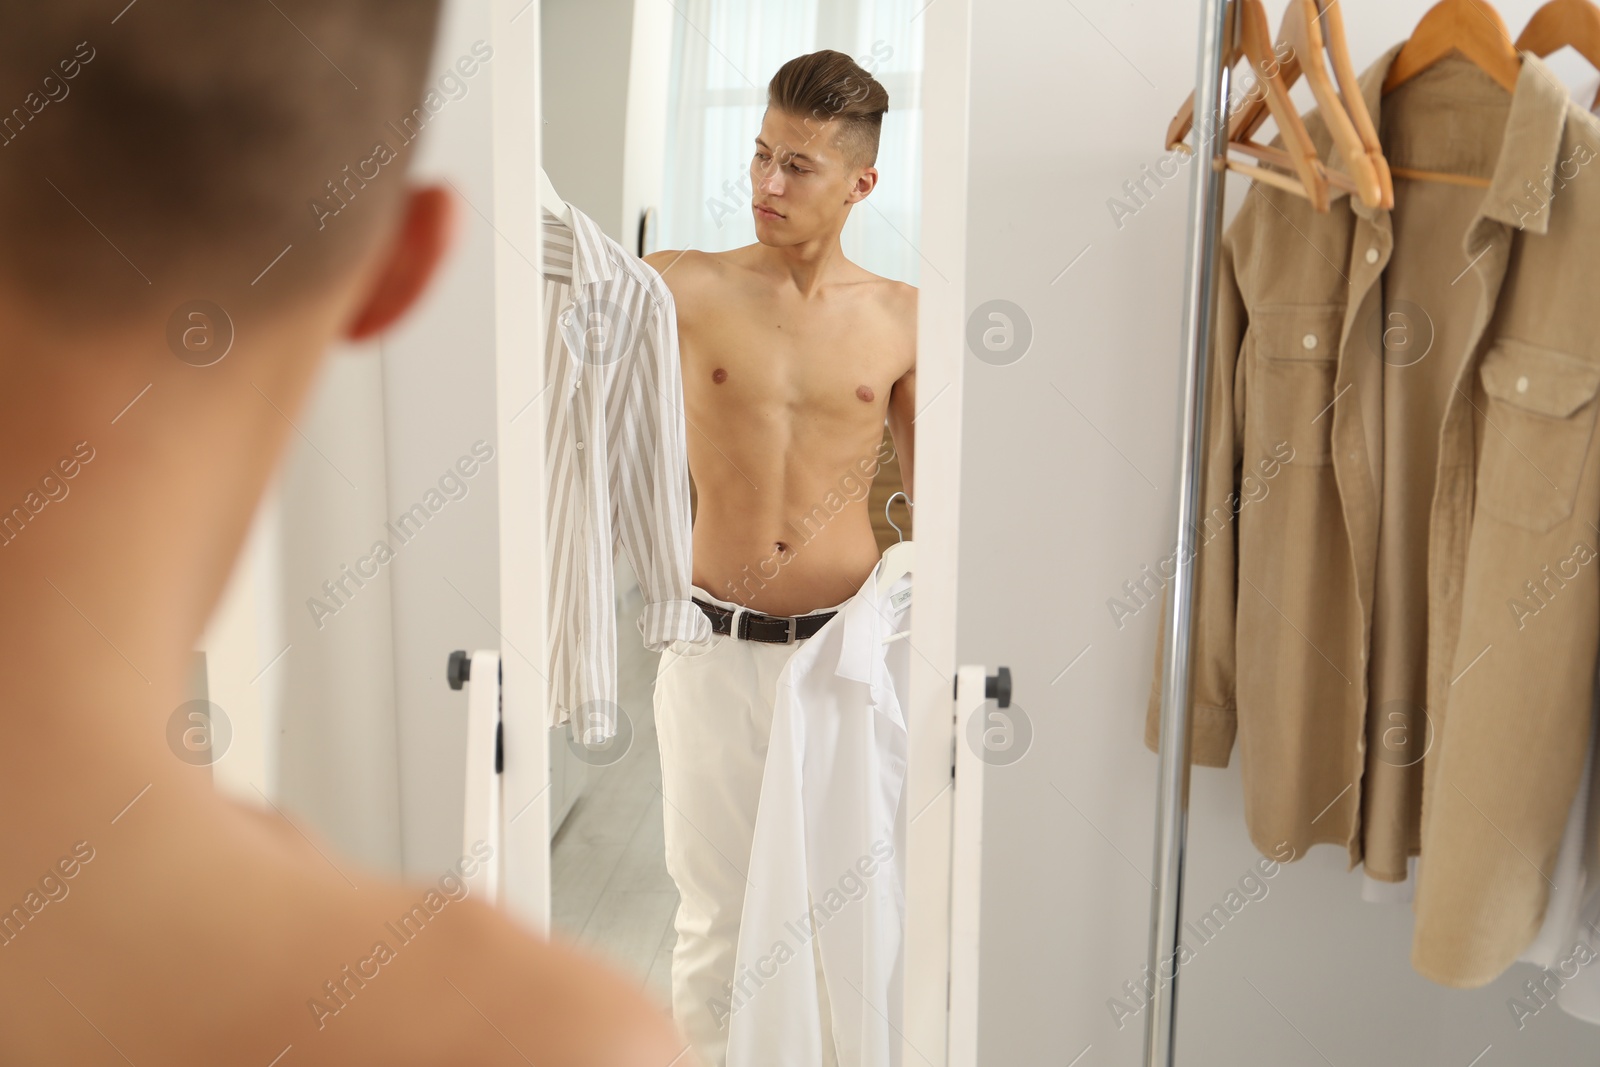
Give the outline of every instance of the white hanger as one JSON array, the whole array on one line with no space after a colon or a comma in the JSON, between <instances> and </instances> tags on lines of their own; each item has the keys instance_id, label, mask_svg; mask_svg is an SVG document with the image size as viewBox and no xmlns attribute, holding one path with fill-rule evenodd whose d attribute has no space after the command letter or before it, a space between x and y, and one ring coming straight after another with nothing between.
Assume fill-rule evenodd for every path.
<instances>
[{"instance_id":1,"label":"white hanger","mask_svg":"<svg viewBox=\"0 0 1600 1067\"><path fill-rule=\"evenodd\" d=\"M896 580L914 571L914 543L905 541L902 529L890 518L890 508L897 497L905 498L908 509L913 506L907 494L902 491L896 491L885 505L885 518L901 538L886 550L881 560L876 592L881 596Z\"/></svg>"},{"instance_id":2,"label":"white hanger","mask_svg":"<svg viewBox=\"0 0 1600 1067\"><path fill-rule=\"evenodd\" d=\"M572 209L559 195L546 172L541 166L538 194L540 206L558 216L565 225L572 228Z\"/></svg>"}]
</instances>

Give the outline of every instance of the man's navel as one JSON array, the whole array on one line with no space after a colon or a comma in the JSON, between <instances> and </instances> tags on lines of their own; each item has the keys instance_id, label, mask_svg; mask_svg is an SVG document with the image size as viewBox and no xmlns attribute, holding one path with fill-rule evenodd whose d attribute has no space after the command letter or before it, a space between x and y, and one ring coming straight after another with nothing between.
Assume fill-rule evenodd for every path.
<instances>
[{"instance_id":1,"label":"man's navel","mask_svg":"<svg viewBox=\"0 0 1600 1067\"><path fill-rule=\"evenodd\" d=\"M728 374L726 370L719 367L712 372L711 378L714 383L721 384L727 380Z\"/></svg>"},{"instance_id":2,"label":"man's navel","mask_svg":"<svg viewBox=\"0 0 1600 1067\"><path fill-rule=\"evenodd\" d=\"M867 385L860 385L856 390L857 397L864 402L870 402L874 400L875 394L872 388Z\"/></svg>"}]
</instances>

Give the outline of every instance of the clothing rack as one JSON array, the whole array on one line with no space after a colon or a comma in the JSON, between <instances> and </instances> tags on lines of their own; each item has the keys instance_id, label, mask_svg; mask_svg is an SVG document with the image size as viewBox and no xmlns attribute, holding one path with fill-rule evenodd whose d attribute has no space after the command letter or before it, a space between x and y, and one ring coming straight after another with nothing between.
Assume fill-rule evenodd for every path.
<instances>
[{"instance_id":1,"label":"clothing rack","mask_svg":"<svg viewBox=\"0 0 1600 1067\"><path fill-rule=\"evenodd\" d=\"M1185 370L1178 514L1177 564L1166 615L1165 656L1161 701L1158 784L1148 958L1152 989L1145 1017L1145 1067L1173 1067L1175 1059L1176 1015L1189 790L1189 704L1194 572L1205 405L1204 387L1215 303L1215 274L1221 229L1228 137L1227 85L1231 74L1224 64L1230 28L1235 35L1241 28L1226 26L1226 0L1201 0L1194 108L1197 152L1190 190L1181 337Z\"/></svg>"}]
</instances>

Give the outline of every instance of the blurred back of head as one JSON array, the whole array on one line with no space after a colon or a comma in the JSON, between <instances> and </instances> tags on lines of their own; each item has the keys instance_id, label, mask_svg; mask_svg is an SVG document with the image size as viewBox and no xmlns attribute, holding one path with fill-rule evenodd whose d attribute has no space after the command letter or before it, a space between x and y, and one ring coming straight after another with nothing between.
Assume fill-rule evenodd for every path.
<instances>
[{"instance_id":1,"label":"blurred back of head","mask_svg":"<svg viewBox=\"0 0 1600 1067\"><path fill-rule=\"evenodd\" d=\"M419 103L438 21L439 0L134 0L52 0L0 8L0 285L15 302L56 320L99 322L149 310L177 299L238 293L269 304L308 296L355 267L404 192L405 140L395 131ZM379 141L396 152L371 181L351 182L347 168L371 167ZM317 201L343 207L334 219L316 211ZM331 181L345 191L343 201L332 198Z\"/></svg>"}]
</instances>

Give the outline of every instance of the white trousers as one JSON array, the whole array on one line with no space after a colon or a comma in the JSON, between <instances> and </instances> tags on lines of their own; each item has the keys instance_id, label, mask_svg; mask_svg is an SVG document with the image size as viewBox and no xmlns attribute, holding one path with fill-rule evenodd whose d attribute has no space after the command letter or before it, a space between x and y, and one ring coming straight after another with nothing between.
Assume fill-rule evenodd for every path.
<instances>
[{"instance_id":1,"label":"white trousers","mask_svg":"<svg viewBox=\"0 0 1600 1067\"><path fill-rule=\"evenodd\" d=\"M738 938L778 677L797 644L762 643L719 634L703 649L662 652L654 688L654 711L661 758L666 867L681 896L675 920L677 939L671 960L673 1017L706 1067L725 1067ZM817 957L818 996L821 1003L825 1067L836 1067L822 968ZM696 586L693 595L731 610L744 610Z\"/></svg>"}]
</instances>

